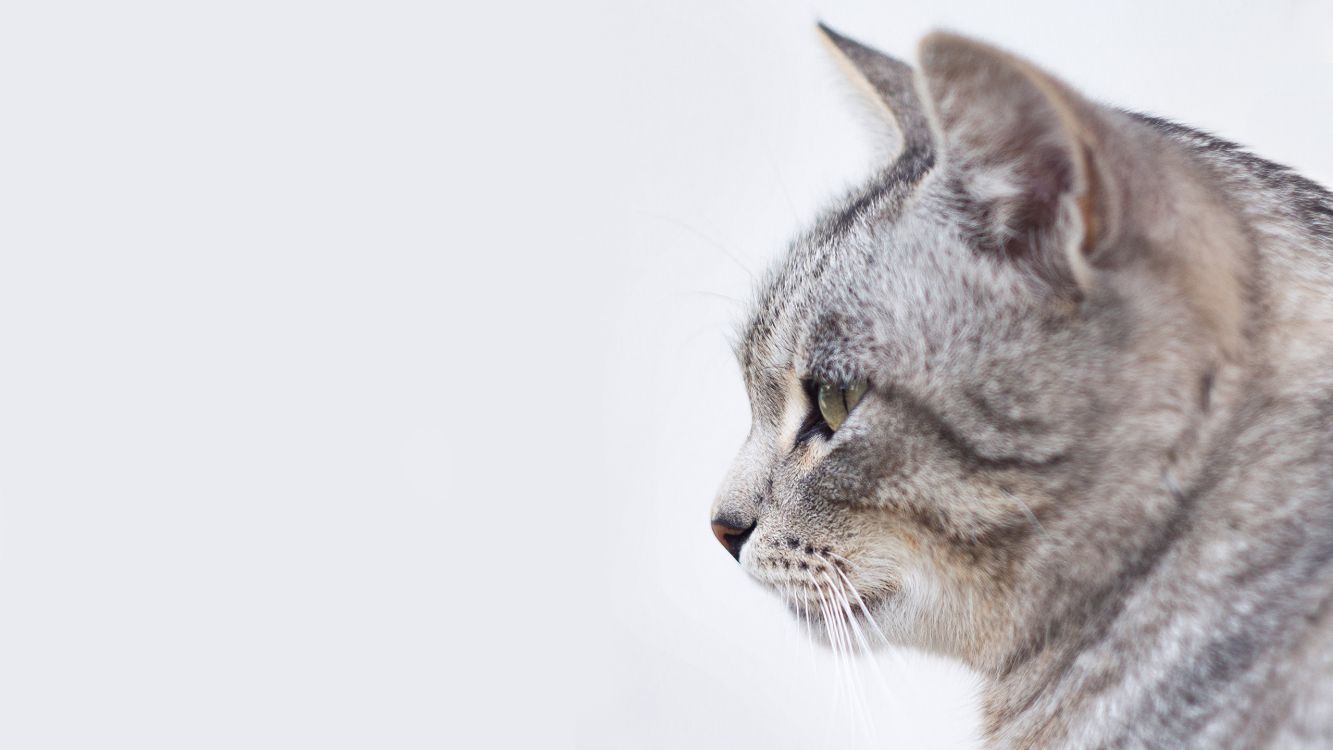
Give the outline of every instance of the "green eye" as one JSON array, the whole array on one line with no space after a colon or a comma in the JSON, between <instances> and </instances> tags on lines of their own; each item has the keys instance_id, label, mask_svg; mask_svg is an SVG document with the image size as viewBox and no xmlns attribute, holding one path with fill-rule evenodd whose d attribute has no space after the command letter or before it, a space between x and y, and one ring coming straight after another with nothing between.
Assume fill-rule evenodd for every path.
<instances>
[{"instance_id":1,"label":"green eye","mask_svg":"<svg viewBox=\"0 0 1333 750\"><path fill-rule=\"evenodd\" d=\"M830 429L836 431L846 420L849 413L859 402L867 390L867 384L863 379L842 385L821 381L818 385L817 396L817 405L821 416Z\"/></svg>"},{"instance_id":2,"label":"green eye","mask_svg":"<svg viewBox=\"0 0 1333 750\"><path fill-rule=\"evenodd\" d=\"M867 383L863 380L858 380L848 384L844 390L844 398L847 411L850 412L859 402L867 390Z\"/></svg>"}]
</instances>

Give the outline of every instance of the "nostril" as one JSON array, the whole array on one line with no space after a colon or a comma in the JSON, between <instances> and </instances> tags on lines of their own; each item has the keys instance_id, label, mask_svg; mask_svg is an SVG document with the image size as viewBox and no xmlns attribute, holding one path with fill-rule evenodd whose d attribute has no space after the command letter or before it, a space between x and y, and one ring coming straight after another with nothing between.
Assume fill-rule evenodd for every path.
<instances>
[{"instance_id":1,"label":"nostril","mask_svg":"<svg viewBox=\"0 0 1333 750\"><path fill-rule=\"evenodd\" d=\"M731 555L738 560L741 550L756 526L756 521L743 522L732 517L720 516L712 520L712 529L715 536Z\"/></svg>"}]
</instances>

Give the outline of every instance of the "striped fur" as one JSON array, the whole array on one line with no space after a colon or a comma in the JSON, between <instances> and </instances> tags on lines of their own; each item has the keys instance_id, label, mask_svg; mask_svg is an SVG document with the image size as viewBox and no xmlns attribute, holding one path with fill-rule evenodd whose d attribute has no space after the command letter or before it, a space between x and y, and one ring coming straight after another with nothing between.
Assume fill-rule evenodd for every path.
<instances>
[{"instance_id":1,"label":"striped fur","mask_svg":"<svg viewBox=\"0 0 1333 750\"><path fill-rule=\"evenodd\" d=\"M986 679L985 724L988 747L1333 747L1333 335L1333 196L1316 184L1220 139L1168 122L1094 104L1026 61L969 39L938 33L922 41L919 71L828 31L830 44L882 105L900 143L895 159L800 236L763 282L737 348L754 413L752 431L715 503L714 514L755 527L739 556L743 567L809 617L810 581L845 576L888 641L961 659ZM811 411L808 382L869 380L871 391L832 437L795 438Z\"/></svg>"}]
</instances>

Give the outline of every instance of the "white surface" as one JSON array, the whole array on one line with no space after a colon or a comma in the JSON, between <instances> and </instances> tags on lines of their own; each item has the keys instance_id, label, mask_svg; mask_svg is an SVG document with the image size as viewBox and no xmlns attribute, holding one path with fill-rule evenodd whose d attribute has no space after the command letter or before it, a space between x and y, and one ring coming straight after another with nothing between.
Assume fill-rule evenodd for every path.
<instances>
[{"instance_id":1,"label":"white surface","mask_svg":"<svg viewBox=\"0 0 1333 750\"><path fill-rule=\"evenodd\" d=\"M868 709L854 714L827 653L810 651L774 599L747 581L708 534L706 509L749 418L728 342L755 274L822 202L870 170L873 147L811 28L816 17L901 57L936 25L977 34L1029 56L1098 98L1209 128L1328 183L1333 177L1333 7L1330 3L720 2L419 4L415 3L10 3L0 14L0 353L0 745L7 748L366 747L795 748L874 745L906 748L965 747L975 730L969 677L956 667L891 653L880 660L887 690L863 680Z\"/></svg>"}]
</instances>

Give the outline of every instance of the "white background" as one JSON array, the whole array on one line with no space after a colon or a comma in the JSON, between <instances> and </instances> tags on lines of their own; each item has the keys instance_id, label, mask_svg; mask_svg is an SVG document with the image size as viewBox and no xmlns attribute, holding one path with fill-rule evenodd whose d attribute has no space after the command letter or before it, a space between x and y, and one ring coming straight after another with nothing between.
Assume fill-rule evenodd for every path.
<instances>
[{"instance_id":1,"label":"white background","mask_svg":"<svg viewBox=\"0 0 1333 750\"><path fill-rule=\"evenodd\" d=\"M875 166L875 146L812 29L815 18L907 59L921 34L940 25L984 37L1033 58L1096 98L1200 125L1333 183L1333 5L1328 2L738 2L663 0L651 3L6 3L0 17L0 746L8 748L804 748L830 746L967 747L976 730L973 680L958 666L888 653L848 690L828 654L810 649L775 600L746 579L707 531L707 508L749 418L729 343L755 275L817 207Z\"/></svg>"}]
</instances>

